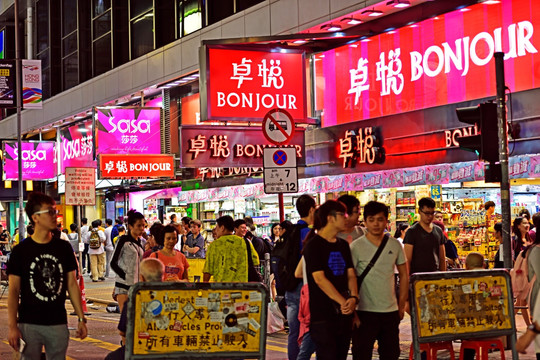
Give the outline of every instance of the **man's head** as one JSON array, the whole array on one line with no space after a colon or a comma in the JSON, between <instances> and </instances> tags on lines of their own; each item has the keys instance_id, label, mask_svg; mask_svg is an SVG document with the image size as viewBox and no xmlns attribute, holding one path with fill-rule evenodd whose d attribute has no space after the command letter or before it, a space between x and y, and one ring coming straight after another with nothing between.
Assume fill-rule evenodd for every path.
<instances>
[{"instance_id":1,"label":"man's head","mask_svg":"<svg viewBox=\"0 0 540 360\"><path fill-rule=\"evenodd\" d=\"M107 227L112 226L113 222L112 219L107 219L105 220Z\"/></svg>"},{"instance_id":2,"label":"man's head","mask_svg":"<svg viewBox=\"0 0 540 360\"><path fill-rule=\"evenodd\" d=\"M96 220L92 221L91 225L92 229L95 229L99 227L101 222L100 220Z\"/></svg>"},{"instance_id":3,"label":"man's head","mask_svg":"<svg viewBox=\"0 0 540 360\"><path fill-rule=\"evenodd\" d=\"M25 210L27 215L35 229L41 228L50 231L56 229L57 219L57 211L55 201L50 196L37 192L33 192L29 195Z\"/></svg>"},{"instance_id":4,"label":"man's head","mask_svg":"<svg viewBox=\"0 0 540 360\"><path fill-rule=\"evenodd\" d=\"M484 258L482 254L476 252L472 252L467 255L465 262L465 265L467 270L479 270L484 269Z\"/></svg>"},{"instance_id":5,"label":"man's head","mask_svg":"<svg viewBox=\"0 0 540 360\"><path fill-rule=\"evenodd\" d=\"M122 225L121 224L118 228L119 236L122 235L124 235L126 230L125 231L125 227Z\"/></svg>"},{"instance_id":6,"label":"man's head","mask_svg":"<svg viewBox=\"0 0 540 360\"><path fill-rule=\"evenodd\" d=\"M83 225L87 225L88 221L88 219L84 217L81 219L81 224Z\"/></svg>"},{"instance_id":7,"label":"man's head","mask_svg":"<svg viewBox=\"0 0 540 360\"><path fill-rule=\"evenodd\" d=\"M76 232L77 230L77 225L74 223L73 222L70 226L70 230L73 232Z\"/></svg>"},{"instance_id":8,"label":"man's head","mask_svg":"<svg viewBox=\"0 0 540 360\"><path fill-rule=\"evenodd\" d=\"M334 200L328 200L317 209L314 218L313 229L320 230L324 228L328 228L333 231L338 232L345 230L345 220L347 216L347 210L346 206L342 203L338 201Z\"/></svg>"},{"instance_id":9,"label":"man's head","mask_svg":"<svg viewBox=\"0 0 540 360\"><path fill-rule=\"evenodd\" d=\"M499 222L494 225L494 236L498 241L502 243L502 224L503 223ZM534 220L534 215L533 218Z\"/></svg>"},{"instance_id":10,"label":"man's head","mask_svg":"<svg viewBox=\"0 0 540 360\"><path fill-rule=\"evenodd\" d=\"M186 216L181 219L182 224L183 228L184 226L185 232L189 232L190 231L189 226L190 228L190 223L192 219L191 218Z\"/></svg>"},{"instance_id":11,"label":"man's head","mask_svg":"<svg viewBox=\"0 0 540 360\"><path fill-rule=\"evenodd\" d=\"M353 227L357 225L360 214L360 201L354 196L346 194L339 197L337 200L345 204L347 208L347 212L348 216L346 220L346 227L348 228Z\"/></svg>"},{"instance_id":12,"label":"man's head","mask_svg":"<svg viewBox=\"0 0 540 360\"><path fill-rule=\"evenodd\" d=\"M246 234L248 230L247 225L244 219L238 219L234 221L234 229L235 235L237 235L241 237L244 237Z\"/></svg>"},{"instance_id":13,"label":"man's head","mask_svg":"<svg viewBox=\"0 0 540 360\"><path fill-rule=\"evenodd\" d=\"M492 201L487 201L484 205L484 207L486 211L487 215L490 215L494 213L495 209L495 203Z\"/></svg>"},{"instance_id":14,"label":"man's head","mask_svg":"<svg viewBox=\"0 0 540 360\"><path fill-rule=\"evenodd\" d=\"M429 197L425 197L420 199L418 204L419 206L420 222L426 225L429 225L434 220L435 208L435 201Z\"/></svg>"},{"instance_id":15,"label":"man's head","mask_svg":"<svg viewBox=\"0 0 540 360\"><path fill-rule=\"evenodd\" d=\"M118 225L122 225L123 222L122 221L120 218L118 218L115 220L115 224Z\"/></svg>"},{"instance_id":16,"label":"man's head","mask_svg":"<svg viewBox=\"0 0 540 360\"><path fill-rule=\"evenodd\" d=\"M173 214L170 215L170 221L173 223L175 223L177 219L177 215L173 213Z\"/></svg>"},{"instance_id":17,"label":"man's head","mask_svg":"<svg viewBox=\"0 0 540 360\"><path fill-rule=\"evenodd\" d=\"M315 211L316 207L316 203L314 198L308 194L304 194L297 198L296 207L300 217L306 221L309 224L313 223L313 215Z\"/></svg>"},{"instance_id":18,"label":"man's head","mask_svg":"<svg viewBox=\"0 0 540 360\"><path fill-rule=\"evenodd\" d=\"M192 233L196 235L200 233L200 228L201 230L202 225L201 221L197 219L190 221L190 229Z\"/></svg>"},{"instance_id":19,"label":"man's head","mask_svg":"<svg viewBox=\"0 0 540 360\"><path fill-rule=\"evenodd\" d=\"M387 205L379 202L373 201L369 201L364 207L364 222L369 233L375 236L379 236L383 235L388 223L388 219L389 211Z\"/></svg>"},{"instance_id":20,"label":"man's head","mask_svg":"<svg viewBox=\"0 0 540 360\"><path fill-rule=\"evenodd\" d=\"M434 220L438 221L442 223L444 222L443 215L443 214L440 210L436 209L434 215Z\"/></svg>"},{"instance_id":21,"label":"man's head","mask_svg":"<svg viewBox=\"0 0 540 360\"><path fill-rule=\"evenodd\" d=\"M244 219L246 222L247 227L249 231L254 232L256 228L254 224L254 222L251 216L246 216Z\"/></svg>"},{"instance_id":22,"label":"man's head","mask_svg":"<svg viewBox=\"0 0 540 360\"><path fill-rule=\"evenodd\" d=\"M226 215L221 217L216 220L217 224L215 230L216 237L214 238L216 239L220 237L225 235L229 235L233 233L235 227L235 223L232 217L228 215Z\"/></svg>"},{"instance_id":23,"label":"man's head","mask_svg":"<svg viewBox=\"0 0 540 360\"><path fill-rule=\"evenodd\" d=\"M140 273L141 281L146 282L158 282L162 281L163 275L165 271L165 267L163 263L159 259L153 258L145 258L140 264Z\"/></svg>"}]
</instances>

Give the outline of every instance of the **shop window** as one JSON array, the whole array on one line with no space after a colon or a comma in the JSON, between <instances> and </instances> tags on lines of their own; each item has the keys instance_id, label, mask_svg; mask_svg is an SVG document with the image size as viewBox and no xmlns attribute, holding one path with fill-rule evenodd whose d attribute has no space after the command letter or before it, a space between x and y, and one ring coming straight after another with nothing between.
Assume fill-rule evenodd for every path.
<instances>
[{"instance_id":1,"label":"shop window","mask_svg":"<svg viewBox=\"0 0 540 360\"><path fill-rule=\"evenodd\" d=\"M93 17L96 17L102 14L106 11L110 9L111 5L111 0L94 0L92 10L93 8Z\"/></svg>"},{"instance_id":2,"label":"shop window","mask_svg":"<svg viewBox=\"0 0 540 360\"><path fill-rule=\"evenodd\" d=\"M264 2L264 0L236 0L236 12L242 11L246 9L259 3Z\"/></svg>"},{"instance_id":3,"label":"shop window","mask_svg":"<svg viewBox=\"0 0 540 360\"><path fill-rule=\"evenodd\" d=\"M41 60L42 72L42 90L44 99L51 97L50 80L50 74L49 76L50 70L49 53L48 49L41 52L37 55L37 59Z\"/></svg>"},{"instance_id":4,"label":"shop window","mask_svg":"<svg viewBox=\"0 0 540 360\"><path fill-rule=\"evenodd\" d=\"M234 0L208 0L207 3L208 25L213 24L234 14L235 8Z\"/></svg>"},{"instance_id":5,"label":"shop window","mask_svg":"<svg viewBox=\"0 0 540 360\"><path fill-rule=\"evenodd\" d=\"M184 36L194 32L202 28L202 3L198 0L181 0L178 5L179 13L179 25L180 33Z\"/></svg>"},{"instance_id":6,"label":"shop window","mask_svg":"<svg viewBox=\"0 0 540 360\"><path fill-rule=\"evenodd\" d=\"M49 20L49 8L47 0L41 0L36 3L36 19L37 41L37 54L45 50L49 47L49 25L48 27Z\"/></svg>"},{"instance_id":7,"label":"shop window","mask_svg":"<svg viewBox=\"0 0 540 360\"><path fill-rule=\"evenodd\" d=\"M93 56L94 76L104 73L112 68L112 58L111 37L110 33L93 42Z\"/></svg>"},{"instance_id":8,"label":"shop window","mask_svg":"<svg viewBox=\"0 0 540 360\"><path fill-rule=\"evenodd\" d=\"M77 30L77 1L71 0L62 0L62 36L65 36Z\"/></svg>"},{"instance_id":9,"label":"shop window","mask_svg":"<svg viewBox=\"0 0 540 360\"><path fill-rule=\"evenodd\" d=\"M93 38L96 39L111 31L111 12L107 11L100 16L94 19L93 22Z\"/></svg>"},{"instance_id":10,"label":"shop window","mask_svg":"<svg viewBox=\"0 0 540 360\"><path fill-rule=\"evenodd\" d=\"M63 59L62 63L63 71L63 89L66 90L77 85L78 83L78 60L77 53L75 53Z\"/></svg>"},{"instance_id":11,"label":"shop window","mask_svg":"<svg viewBox=\"0 0 540 360\"><path fill-rule=\"evenodd\" d=\"M131 21L131 58L133 59L143 55L153 50L154 48L154 15L153 10Z\"/></svg>"},{"instance_id":12,"label":"shop window","mask_svg":"<svg viewBox=\"0 0 540 360\"><path fill-rule=\"evenodd\" d=\"M144 14L153 9L153 0L130 0L130 16L132 19Z\"/></svg>"}]
</instances>

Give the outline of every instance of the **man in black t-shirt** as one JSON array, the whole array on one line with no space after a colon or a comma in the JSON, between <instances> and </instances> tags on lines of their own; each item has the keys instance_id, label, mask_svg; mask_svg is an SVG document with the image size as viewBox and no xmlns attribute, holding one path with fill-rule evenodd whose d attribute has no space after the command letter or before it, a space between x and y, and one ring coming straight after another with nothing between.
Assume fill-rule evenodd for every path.
<instances>
[{"instance_id":1,"label":"man in black t-shirt","mask_svg":"<svg viewBox=\"0 0 540 360\"><path fill-rule=\"evenodd\" d=\"M409 228L406 233L403 241L405 253L410 267L409 273L442 271L446 271L445 253L445 249L444 245L445 239L442 229L440 227L433 225L435 210L435 201L430 198L426 197L419 200L419 207L420 221Z\"/></svg>"},{"instance_id":2,"label":"man in black t-shirt","mask_svg":"<svg viewBox=\"0 0 540 360\"><path fill-rule=\"evenodd\" d=\"M310 327L310 333L316 347L317 360L329 359L335 360L346 359L350 343L352 327L352 316L358 301L357 280L348 243L344 240L336 238L337 233L344 230L347 210L344 204L334 200L329 200L318 208L319 221L313 223L322 225L315 236L307 240L303 251L306 268L309 292L309 302L311 318Z\"/></svg>"},{"instance_id":3,"label":"man in black t-shirt","mask_svg":"<svg viewBox=\"0 0 540 360\"><path fill-rule=\"evenodd\" d=\"M35 229L33 234L14 248L8 263L9 284L8 307L8 343L17 351L21 345L20 338L27 344L22 353L22 359L40 359L42 346L45 346L47 359L65 359L69 340L65 302L67 290L74 309L78 317L78 328L75 334L83 340L87 334L86 319L83 314L81 295L75 274L77 264L70 243L53 236L51 232L56 229L57 210L54 200L49 196L39 193L31 193L25 208L27 215Z\"/></svg>"}]
</instances>

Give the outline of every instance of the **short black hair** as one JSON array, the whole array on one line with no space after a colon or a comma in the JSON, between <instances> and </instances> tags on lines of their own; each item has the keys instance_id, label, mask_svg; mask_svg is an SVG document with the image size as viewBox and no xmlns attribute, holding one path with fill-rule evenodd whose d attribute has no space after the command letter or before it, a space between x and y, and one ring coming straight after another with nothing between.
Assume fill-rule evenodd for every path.
<instances>
[{"instance_id":1,"label":"short black hair","mask_svg":"<svg viewBox=\"0 0 540 360\"><path fill-rule=\"evenodd\" d=\"M191 220L192 220L192 218L185 216L187 217L183 217L181 220L184 225L189 225Z\"/></svg>"},{"instance_id":2,"label":"short black hair","mask_svg":"<svg viewBox=\"0 0 540 360\"><path fill-rule=\"evenodd\" d=\"M432 198L428 197L424 197L419 200L418 205L419 209L421 209L424 207L431 208L435 208L436 204L434 200Z\"/></svg>"},{"instance_id":3,"label":"short black hair","mask_svg":"<svg viewBox=\"0 0 540 360\"><path fill-rule=\"evenodd\" d=\"M93 222L92 220L91 227L94 228L98 228L100 225L100 220L94 220Z\"/></svg>"},{"instance_id":4,"label":"short black hair","mask_svg":"<svg viewBox=\"0 0 540 360\"><path fill-rule=\"evenodd\" d=\"M119 232L125 231L125 227L123 225L119 225L117 229L118 229L118 233Z\"/></svg>"},{"instance_id":5,"label":"short black hair","mask_svg":"<svg viewBox=\"0 0 540 360\"><path fill-rule=\"evenodd\" d=\"M107 218L105 222L106 222L107 225L112 225L113 223L112 219Z\"/></svg>"},{"instance_id":6,"label":"short black hair","mask_svg":"<svg viewBox=\"0 0 540 360\"><path fill-rule=\"evenodd\" d=\"M369 201L364 207L364 220L365 220L370 216L374 216L382 212L384 216L387 220L388 218L389 212L388 207L387 205L376 201Z\"/></svg>"},{"instance_id":7,"label":"short black hair","mask_svg":"<svg viewBox=\"0 0 540 360\"><path fill-rule=\"evenodd\" d=\"M81 220L81 223L84 225L88 223L88 219L85 217L84 216Z\"/></svg>"},{"instance_id":8,"label":"short black hair","mask_svg":"<svg viewBox=\"0 0 540 360\"><path fill-rule=\"evenodd\" d=\"M316 204L315 199L311 196L307 194L304 194L299 197L298 198L296 202L296 208L301 218L307 217L309 215L309 211L316 206Z\"/></svg>"},{"instance_id":9,"label":"short black hair","mask_svg":"<svg viewBox=\"0 0 540 360\"><path fill-rule=\"evenodd\" d=\"M53 198L47 195L40 192L33 192L28 195L28 199L27 203L25 207L25 211L27 215L30 220L31 224L34 224L32 217L33 214L40 210L40 209L43 204L50 205L55 205L55 202Z\"/></svg>"},{"instance_id":10,"label":"short black hair","mask_svg":"<svg viewBox=\"0 0 540 360\"><path fill-rule=\"evenodd\" d=\"M115 221L116 224L121 224L124 222L119 218L118 217Z\"/></svg>"},{"instance_id":11,"label":"short black hair","mask_svg":"<svg viewBox=\"0 0 540 360\"><path fill-rule=\"evenodd\" d=\"M532 221L534 226L537 230L537 232L540 228L540 212L536 212L532 217Z\"/></svg>"},{"instance_id":12,"label":"short black hair","mask_svg":"<svg viewBox=\"0 0 540 360\"><path fill-rule=\"evenodd\" d=\"M77 225L74 223L73 222L70 226L70 230L74 232L77 231Z\"/></svg>"},{"instance_id":13,"label":"short black hair","mask_svg":"<svg viewBox=\"0 0 540 360\"><path fill-rule=\"evenodd\" d=\"M235 223L232 217L228 215L226 215L217 219L217 226L223 226L229 231L234 231Z\"/></svg>"},{"instance_id":14,"label":"short black hair","mask_svg":"<svg viewBox=\"0 0 540 360\"><path fill-rule=\"evenodd\" d=\"M353 208L357 206L360 207L360 202L356 196L346 194L341 196L338 199L336 199L346 205L348 214L352 214L353 210Z\"/></svg>"},{"instance_id":15,"label":"short black hair","mask_svg":"<svg viewBox=\"0 0 540 360\"><path fill-rule=\"evenodd\" d=\"M487 211L489 208L494 207L495 207L495 203L492 201L487 201L484 205L485 210Z\"/></svg>"},{"instance_id":16,"label":"short black hair","mask_svg":"<svg viewBox=\"0 0 540 360\"><path fill-rule=\"evenodd\" d=\"M240 226L245 224L247 225L246 221L243 219L238 219L234 221L234 228L236 228L240 227Z\"/></svg>"},{"instance_id":17,"label":"short black hair","mask_svg":"<svg viewBox=\"0 0 540 360\"><path fill-rule=\"evenodd\" d=\"M495 232L499 232L502 233L502 222L499 222L494 225L494 230Z\"/></svg>"}]
</instances>

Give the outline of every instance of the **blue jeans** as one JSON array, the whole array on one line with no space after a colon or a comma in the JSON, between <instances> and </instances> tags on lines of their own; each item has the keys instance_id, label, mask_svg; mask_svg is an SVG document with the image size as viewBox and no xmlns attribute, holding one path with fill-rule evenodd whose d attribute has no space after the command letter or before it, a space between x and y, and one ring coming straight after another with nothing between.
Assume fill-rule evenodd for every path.
<instances>
[{"instance_id":1,"label":"blue jeans","mask_svg":"<svg viewBox=\"0 0 540 360\"><path fill-rule=\"evenodd\" d=\"M300 299L300 294L303 283L301 282L294 291L289 291L285 292L285 296L287 307L287 319L289 327L288 344L288 360L296 360L299 353L299 349L298 340L300 325L298 318Z\"/></svg>"},{"instance_id":2,"label":"blue jeans","mask_svg":"<svg viewBox=\"0 0 540 360\"><path fill-rule=\"evenodd\" d=\"M311 359L312 354L315 353L316 349L315 344L312 339L311 336L310 332L306 332L303 337L299 352L297 359L298 360L307 360Z\"/></svg>"}]
</instances>

